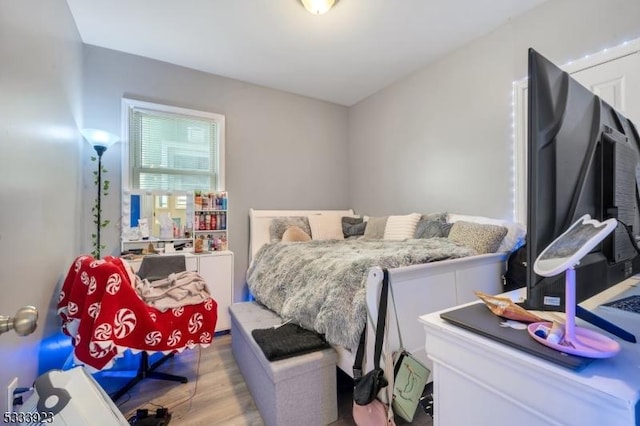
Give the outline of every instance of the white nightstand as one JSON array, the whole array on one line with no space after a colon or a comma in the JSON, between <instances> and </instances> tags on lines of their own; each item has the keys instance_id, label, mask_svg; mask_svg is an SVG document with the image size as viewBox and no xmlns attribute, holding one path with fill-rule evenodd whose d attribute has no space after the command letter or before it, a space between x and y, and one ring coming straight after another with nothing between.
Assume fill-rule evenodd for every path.
<instances>
[{"instance_id":1,"label":"white nightstand","mask_svg":"<svg viewBox=\"0 0 640 426\"><path fill-rule=\"evenodd\" d=\"M640 345L619 340L622 347L622 351L612 358L595 360L582 370L575 371L562 367L449 323L440 318L440 312L420 316L420 322L424 325L428 355L433 362L434 398L434 424L447 426L486 425L512 425L525 426L554 425L607 426L640 424ZM601 303L633 294L640 294L638 277L633 277L580 305L631 332L640 340L640 315L618 312L598 307ZM596 328L589 324L578 320L581 326Z\"/></svg>"}]
</instances>

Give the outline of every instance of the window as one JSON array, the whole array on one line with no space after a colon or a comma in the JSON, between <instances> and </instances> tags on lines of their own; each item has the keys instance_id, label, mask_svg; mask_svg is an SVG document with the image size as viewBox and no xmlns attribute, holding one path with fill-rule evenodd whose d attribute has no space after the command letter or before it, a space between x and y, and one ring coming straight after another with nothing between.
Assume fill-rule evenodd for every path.
<instances>
[{"instance_id":1,"label":"window","mask_svg":"<svg viewBox=\"0 0 640 426\"><path fill-rule=\"evenodd\" d=\"M139 101L124 98L122 103L123 117L123 131L126 148L123 157L123 187L128 185L129 189L149 191L189 191L200 190L211 191L224 189L224 145L225 119L222 115Z\"/></svg>"},{"instance_id":2,"label":"window","mask_svg":"<svg viewBox=\"0 0 640 426\"><path fill-rule=\"evenodd\" d=\"M155 208L158 209L168 209L169 207L169 196L165 195L157 195L159 196L155 196Z\"/></svg>"}]
</instances>

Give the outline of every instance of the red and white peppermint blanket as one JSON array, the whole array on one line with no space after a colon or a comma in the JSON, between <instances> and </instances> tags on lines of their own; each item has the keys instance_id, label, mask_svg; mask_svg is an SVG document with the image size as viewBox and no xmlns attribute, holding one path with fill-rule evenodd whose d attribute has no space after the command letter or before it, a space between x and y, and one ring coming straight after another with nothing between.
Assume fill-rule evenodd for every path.
<instances>
[{"instance_id":1,"label":"red and white peppermint blanket","mask_svg":"<svg viewBox=\"0 0 640 426\"><path fill-rule=\"evenodd\" d=\"M108 256L98 261L90 256L78 256L70 267L59 296L58 313L63 320L62 331L73 338L75 362L97 370L110 368L114 360L126 350L169 353L199 346L205 347L211 344L217 319L217 303L211 297L198 305L188 305L163 312L144 303L131 284L131 270L120 258Z\"/></svg>"}]
</instances>

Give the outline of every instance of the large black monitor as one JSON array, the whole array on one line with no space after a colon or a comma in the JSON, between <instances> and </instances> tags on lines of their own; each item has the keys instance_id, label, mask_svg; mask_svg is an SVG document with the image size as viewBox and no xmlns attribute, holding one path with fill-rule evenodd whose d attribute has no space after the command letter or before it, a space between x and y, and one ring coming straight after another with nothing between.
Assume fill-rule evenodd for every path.
<instances>
[{"instance_id":1,"label":"large black monitor","mask_svg":"<svg viewBox=\"0 0 640 426\"><path fill-rule=\"evenodd\" d=\"M576 303L580 302L640 271L640 259L634 243L640 234L640 202L638 181L640 176L640 137L633 123L562 70L533 49L529 49L528 114L528 187L527 210L527 297L525 304L528 309L547 310L562 310L564 306L564 275L548 278L538 276L531 267L542 250L581 216L587 214L598 220L614 218L628 226L628 230L619 223L615 231L585 257L576 268Z\"/></svg>"}]
</instances>

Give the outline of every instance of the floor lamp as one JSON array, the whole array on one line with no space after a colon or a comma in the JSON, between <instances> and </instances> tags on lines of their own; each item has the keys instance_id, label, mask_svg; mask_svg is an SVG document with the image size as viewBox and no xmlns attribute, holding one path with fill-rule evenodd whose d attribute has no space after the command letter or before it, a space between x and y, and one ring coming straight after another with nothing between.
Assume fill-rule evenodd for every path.
<instances>
[{"instance_id":1,"label":"floor lamp","mask_svg":"<svg viewBox=\"0 0 640 426\"><path fill-rule=\"evenodd\" d=\"M101 201L103 189L102 176L103 169L101 159L103 154L110 146L119 141L119 138L115 135L102 130L89 128L80 130L83 136L92 146L95 150L98 156L98 166L96 182L97 188L97 196L95 208L95 223L97 227L95 237L96 242L94 256L98 259L100 259L101 246L100 236L103 225L101 217ZM108 188L104 188L106 191Z\"/></svg>"}]
</instances>

